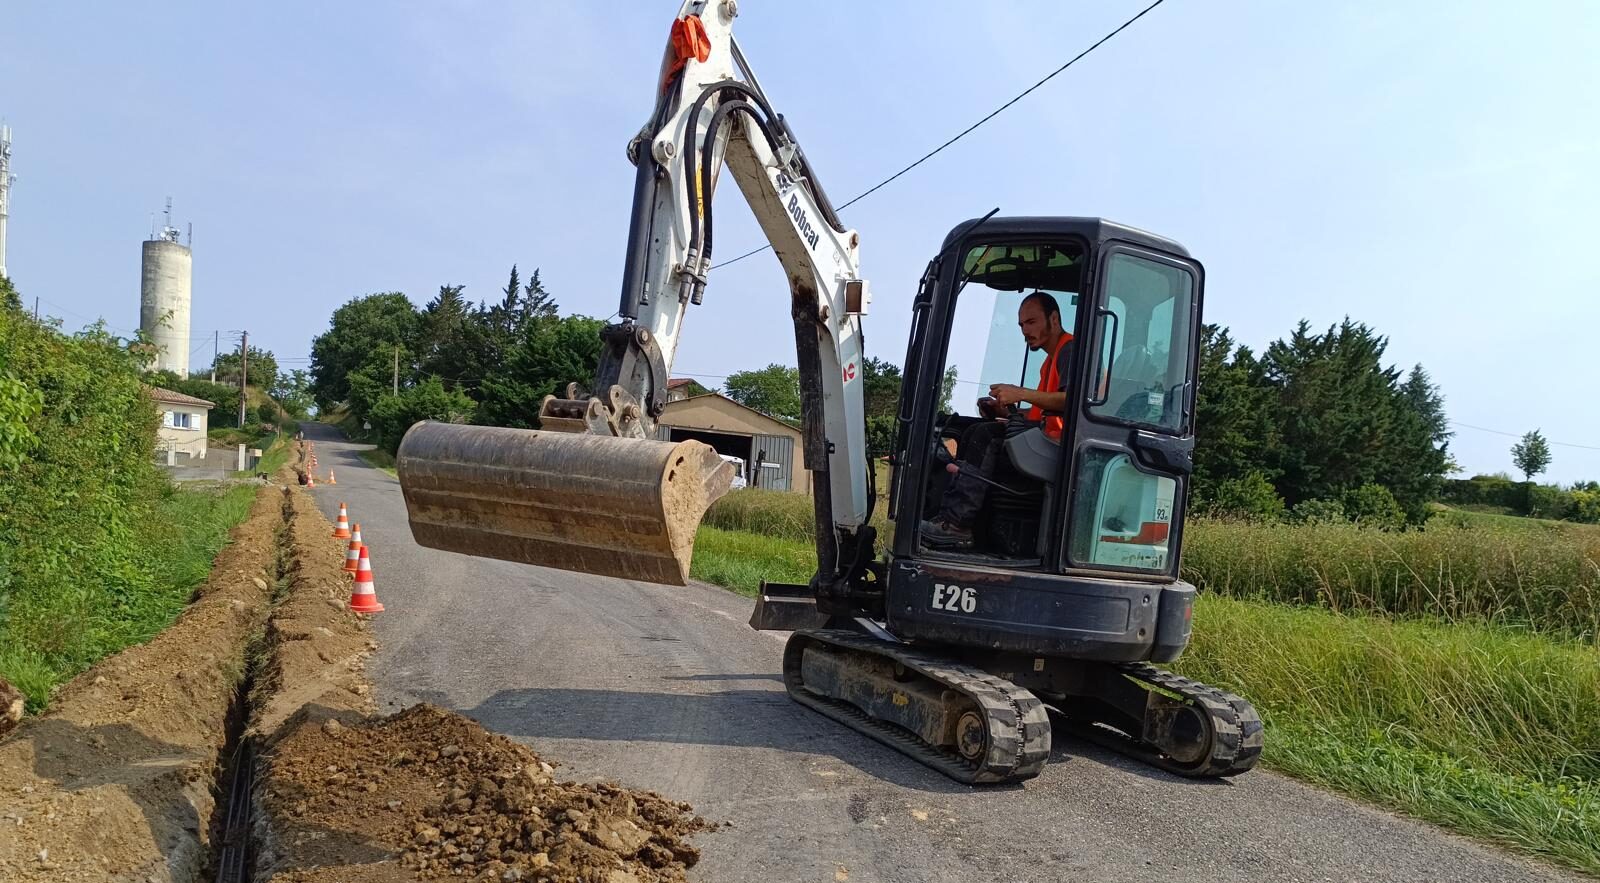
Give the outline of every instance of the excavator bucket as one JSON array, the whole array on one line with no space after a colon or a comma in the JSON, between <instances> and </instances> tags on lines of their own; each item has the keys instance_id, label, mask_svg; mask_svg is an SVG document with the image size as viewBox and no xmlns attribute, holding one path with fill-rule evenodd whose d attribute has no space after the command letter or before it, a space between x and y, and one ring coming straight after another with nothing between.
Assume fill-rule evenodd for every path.
<instances>
[{"instance_id":1,"label":"excavator bucket","mask_svg":"<svg viewBox=\"0 0 1600 883\"><path fill-rule=\"evenodd\" d=\"M730 489L735 470L708 445L695 441L669 442L575 433L462 425L425 421L414 425L402 439L396 463L414 539L427 547L587 573L677 585L686 584L696 531L706 509Z\"/></svg>"}]
</instances>

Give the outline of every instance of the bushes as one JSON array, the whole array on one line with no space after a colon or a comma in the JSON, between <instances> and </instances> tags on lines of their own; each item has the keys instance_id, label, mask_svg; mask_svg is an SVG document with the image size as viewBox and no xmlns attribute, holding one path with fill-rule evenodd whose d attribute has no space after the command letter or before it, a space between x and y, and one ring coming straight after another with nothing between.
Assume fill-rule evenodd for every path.
<instances>
[{"instance_id":1,"label":"bushes","mask_svg":"<svg viewBox=\"0 0 1600 883\"><path fill-rule=\"evenodd\" d=\"M161 524L150 515L167 486L153 463L157 411L140 381L137 361L122 343L97 326L69 338L13 309L0 309L0 461L9 467L0 470L0 648L31 648L47 660L61 660L69 667L86 664L121 640L114 622L134 617L155 588L148 562Z\"/></svg>"},{"instance_id":2,"label":"bushes","mask_svg":"<svg viewBox=\"0 0 1600 883\"><path fill-rule=\"evenodd\" d=\"M1284 514L1284 501L1277 493L1272 483L1260 472L1251 472L1241 479L1230 479L1219 482L1212 495L1210 510L1213 514L1255 521L1271 522L1279 520Z\"/></svg>"},{"instance_id":3,"label":"bushes","mask_svg":"<svg viewBox=\"0 0 1600 883\"><path fill-rule=\"evenodd\" d=\"M467 422L472 418L474 402L458 390L446 390L438 377L431 377L416 386L403 389L399 396L389 395L378 398L368 418L380 442L391 454L395 452L405 432L416 422L429 419L451 422Z\"/></svg>"},{"instance_id":4,"label":"bushes","mask_svg":"<svg viewBox=\"0 0 1600 883\"><path fill-rule=\"evenodd\" d=\"M1347 517L1358 525L1386 530L1402 530L1406 523L1406 514L1391 492L1385 486L1368 483L1345 495L1342 506Z\"/></svg>"},{"instance_id":5,"label":"bushes","mask_svg":"<svg viewBox=\"0 0 1600 883\"><path fill-rule=\"evenodd\" d=\"M1595 488L1593 482L1578 482L1570 490L1553 485L1514 481L1503 475L1478 475L1470 479L1447 481L1440 498L1443 502L1460 506L1492 506L1526 516L1559 520L1571 520L1586 523L1600 523L1600 491Z\"/></svg>"}]
</instances>

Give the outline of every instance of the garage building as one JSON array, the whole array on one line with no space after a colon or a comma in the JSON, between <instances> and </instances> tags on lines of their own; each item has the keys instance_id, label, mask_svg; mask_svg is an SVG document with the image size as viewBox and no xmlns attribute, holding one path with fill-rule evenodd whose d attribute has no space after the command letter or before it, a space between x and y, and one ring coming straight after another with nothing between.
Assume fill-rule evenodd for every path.
<instances>
[{"instance_id":1,"label":"garage building","mask_svg":"<svg viewBox=\"0 0 1600 883\"><path fill-rule=\"evenodd\" d=\"M720 453L741 458L748 466L749 486L810 494L811 474L803 462L800 429L740 404L720 394L709 393L668 402L657 422L656 438L670 441L697 440L710 445Z\"/></svg>"}]
</instances>

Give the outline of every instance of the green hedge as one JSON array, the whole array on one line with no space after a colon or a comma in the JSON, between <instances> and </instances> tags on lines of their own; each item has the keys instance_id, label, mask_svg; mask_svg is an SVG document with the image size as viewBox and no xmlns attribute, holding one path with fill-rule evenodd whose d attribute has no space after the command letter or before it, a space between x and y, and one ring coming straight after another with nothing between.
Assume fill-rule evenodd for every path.
<instances>
[{"instance_id":1,"label":"green hedge","mask_svg":"<svg viewBox=\"0 0 1600 883\"><path fill-rule=\"evenodd\" d=\"M125 343L96 326L71 336L36 321L9 303L0 307L0 676L17 682L37 708L51 685L112 651L154 634L181 608L190 586L175 587L167 580L174 547L185 544L185 534L171 516L174 506L188 506L154 466L158 412L141 381L138 360Z\"/></svg>"}]
</instances>

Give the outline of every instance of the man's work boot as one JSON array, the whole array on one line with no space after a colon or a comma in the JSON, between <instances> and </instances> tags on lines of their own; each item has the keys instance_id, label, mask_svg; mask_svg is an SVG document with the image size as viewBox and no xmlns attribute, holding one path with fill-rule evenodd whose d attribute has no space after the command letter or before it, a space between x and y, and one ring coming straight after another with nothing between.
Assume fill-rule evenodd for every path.
<instances>
[{"instance_id":1,"label":"man's work boot","mask_svg":"<svg viewBox=\"0 0 1600 883\"><path fill-rule=\"evenodd\" d=\"M924 542L930 546L963 548L972 546L973 538L971 530L961 527L943 519L921 521L919 533Z\"/></svg>"}]
</instances>

